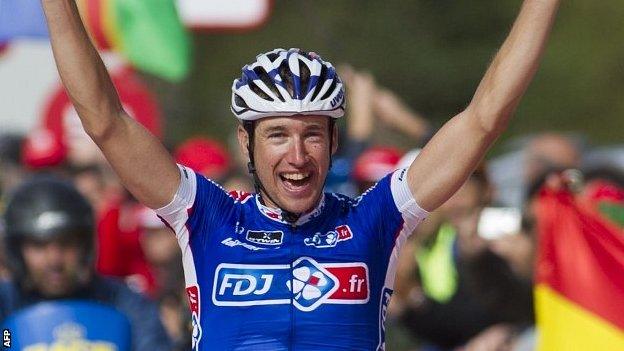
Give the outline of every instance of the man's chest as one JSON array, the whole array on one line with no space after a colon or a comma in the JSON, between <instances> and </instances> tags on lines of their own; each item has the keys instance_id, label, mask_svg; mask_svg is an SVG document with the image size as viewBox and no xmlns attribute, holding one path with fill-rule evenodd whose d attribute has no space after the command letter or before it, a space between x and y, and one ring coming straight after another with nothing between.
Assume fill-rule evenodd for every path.
<instances>
[{"instance_id":1,"label":"man's chest","mask_svg":"<svg viewBox=\"0 0 624 351\"><path fill-rule=\"evenodd\" d=\"M198 276L204 294L210 292L212 303L216 306L246 306L292 304L301 311L311 311L323 304L366 304L371 296L371 290L378 286L373 282L383 268L377 243L373 240L374 236L364 234L359 227L340 222L314 230L303 228L267 228L252 224L235 226L230 230L224 230L217 234L213 233L201 249L204 253L200 262L202 272Z\"/></svg>"}]
</instances>

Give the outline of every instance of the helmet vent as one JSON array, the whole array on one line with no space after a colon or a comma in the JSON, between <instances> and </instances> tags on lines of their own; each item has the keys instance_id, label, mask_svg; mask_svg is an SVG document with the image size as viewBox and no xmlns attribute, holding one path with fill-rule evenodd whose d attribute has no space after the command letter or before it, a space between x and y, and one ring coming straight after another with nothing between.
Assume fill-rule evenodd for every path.
<instances>
[{"instance_id":1,"label":"helmet vent","mask_svg":"<svg viewBox=\"0 0 624 351\"><path fill-rule=\"evenodd\" d=\"M299 60L299 67L301 87L300 88L300 95L302 98L306 96L308 90L308 86L310 82L310 72L309 68L303 61Z\"/></svg>"},{"instance_id":2,"label":"helmet vent","mask_svg":"<svg viewBox=\"0 0 624 351\"><path fill-rule=\"evenodd\" d=\"M283 103L284 100L279 91L275 85L275 83L271 78L267 72L261 67L255 67L254 71L260 79ZM269 100L274 101L274 98Z\"/></svg>"},{"instance_id":3,"label":"helmet vent","mask_svg":"<svg viewBox=\"0 0 624 351\"><path fill-rule=\"evenodd\" d=\"M275 100L267 94L259 87L253 82L249 82L249 87L254 93L260 97L265 100L271 101L271 102Z\"/></svg>"},{"instance_id":4,"label":"helmet vent","mask_svg":"<svg viewBox=\"0 0 624 351\"><path fill-rule=\"evenodd\" d=\"M235 97L234 96L236 106L238 106L242 108L248 109L249 107L248 105L240 95L236 94Z\"/></svg>"},{"instance_id":5,"label":"helmet vent","mask_svg":"<svg viewBox=\"0 0 624 351\"><path fill-rule=\"evenodd\" d=\"M329 98L329 97L334 91L338 82L338 78L335 74L334 76L331 83L331 84L329 88L321 98L323 100Z\"/></svg>"},{"instance_id":6,"label":"helmet vent","mask_svg":"<svg viewBox=\"0 0 624 351\"><path fill-rule=\"evenodd\" d=\"M327 67L324 65L323 65L320 72L319 78L319 82L324 82L326 78L327 72ZM311 100L315 100L322 88L322 84L317 84L313 93Z\"/></svg>"}]
</instances>

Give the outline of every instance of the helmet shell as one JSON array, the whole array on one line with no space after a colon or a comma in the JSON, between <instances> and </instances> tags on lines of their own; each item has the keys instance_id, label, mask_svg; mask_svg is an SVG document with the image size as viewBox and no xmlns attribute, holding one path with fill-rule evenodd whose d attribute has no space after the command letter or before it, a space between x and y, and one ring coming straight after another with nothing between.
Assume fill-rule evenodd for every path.
<instances>
[{"instance_id":1,"label":"helmet shell","mask_svg":"<svg viewBox=\"0 0 624 351\"><path fill-rule=\"evenodd\" d=\"M93 211L91 206L72 184L51 176L38 176L19 186L9 199L4 216L5 224L5 241L10 267L15 273L24 273L24 264L21 247L25 239L43 242L70 237L78 237L84 250L84 258L89 264L93 257L93 237L95 228Z\"/></svg>"},{"instance_id":2,"label":"helmet shell","mask_svg":"<svg viewBox=\"0 0 624 351\"><path fill-rule=\"evenodd\" d=\"M257 56L256 61L242 68L242 76L234 81L232 87L232 98L231 109L237 119L241 121L252 121L266 117L304 115L321 115L338 118L344 115L345 107L345 91L342 83L331 63L322 60L320 56L312 52L305 52L299 49L277 49Z\"/></svg>"}]
</instances>

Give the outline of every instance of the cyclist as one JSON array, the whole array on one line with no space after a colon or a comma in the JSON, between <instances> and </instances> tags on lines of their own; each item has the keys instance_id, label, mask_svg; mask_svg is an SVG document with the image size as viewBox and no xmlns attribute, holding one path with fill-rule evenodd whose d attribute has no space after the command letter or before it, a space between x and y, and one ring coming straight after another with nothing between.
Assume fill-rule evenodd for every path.
<instances>
[{"instance_id":1,"label":"cyclist","mask_svg":"<svg viewBox=\"0 0 624 351\"><path fill-rule=\"evenodd\" d=\"M236 132L243 152L249 159L249 169L255 180L257 195L230 196L214 183L174 163L163 146L124 112L103 64L83 28L74 0L43 0L58 70L87 131L116 170L126 187L144 204L155 209L176 234L183 253L186 284L193 317L194 350L223 349L371 350L384 348L383 318L392 291L397 255L406 237L430 212L449 198L465 181L493 141L502 133L537 69L559 5L560 0L525 0L513 29L485 75L468 107L440 129L409 168L391 173L356 200L323 192L323 185L338 143L335 120L344 114L344 88L332 65L311 52L278 49L257 56L256 61L244 67L242 76L233 83L232 110L240 124Z\"/></svg>"}]
</instances>

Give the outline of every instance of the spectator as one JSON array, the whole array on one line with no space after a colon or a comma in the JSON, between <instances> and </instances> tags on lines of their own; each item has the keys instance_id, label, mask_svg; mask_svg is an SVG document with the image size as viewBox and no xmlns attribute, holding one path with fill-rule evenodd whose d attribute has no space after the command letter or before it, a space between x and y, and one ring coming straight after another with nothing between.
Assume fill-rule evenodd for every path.
<instances>
[{"instance_id":1,"label":"spectator","mask_svg":"<svg viewBox=\"0 0 624 351\"><path fill-rule=\"evenodd\" d=\"M190 313L186 297L184 279L184 273L181 263L181 253L175 235L171 229L165 226L152 210L148 208L143 208L139 216L142 230L140 241L148 263L152 269L156 282L156 289L155 296L159 303L160 316L169 337L173 340L174 350L190 350L191 340Z\"/></svg>"},{"instance_id":2,"label":"spectator","mask_svg":"<svg viewBox=\"0 0 624 351\"><path fill-rule=\"evenodd\" d=\"M357 71L348 65L341 65L340 73L349 89L347 93L348 104L351 108L347 120L346 132L341 135L339 149L333 159L333 163L327 178L326 186L329 190L352 196L358 195L368 188L363 184L357 184L353 182L353 175L360 176L360 172L354 173L355 159L372 146L376 120L382 124L409 136L411 140L416 140L417 144L422 144L427 140L431 131L429 124L424 117L413 111L393 92L377 85L372 74L365 72ZM368 179L368 185L373 185Z\"/></svg>"},{"instance_id":3,"label":"spectator","mask_svg":"<svg viewBox=\"0 0 624 351\"><path fill-rule=\"evenodd\" d=\"M5 134L0 135L0 204L1 204L1 199L4 199L5 195L21 183L21 181L26 177L26 172L21 163L22 145L24 140L23 136L15 134ZM0 213L3 207L4 206L0 205L0 211Z\"/></svg>"},{"instance_id":4,"label":"spectator","mask_svg":"<svg viewBox=\"0 0 624 351\"><path fill-rule=\"evenodd\" d=\"M395 147L374 146L369 148L359 155L355 160L352 173L352 177L357 185L358 193L362 193L384 177L386 175L397 169L398 163L402 156L402 152Z\"/></svg>"},{"instance_id":5,"label":"spectator","mask_svg":"<svg viewBox=\"0 0 624 351\"><path fill-rule=\"evenodd\" d=\"M21 164L21 153L24 137L16 134L4 134L0 136L0 214L4 211L6 196L21 183L26 176L27 172ZM0 279L8 277L9 273L2 241L0 241ZM2 224L0 221L0 238L3 232Z\"/></svg>"},{"instance_id":6,"label":"spectator","mask_svg":"<svg viewBox=\"0 0 624 351\"><path fill-rule=\"evenodd\" d=\"M191 168L196 172L216 181L222 182L228 175L231 170L231 158L226 148L220 143L214 140L206 138L197 137L189 139L184 142L175 150L174 155L177 163L182 164Z\"/></svg>"},{"instance_id":7,"label":"spectator","mask_svg":"<svg viewBox=\"0 0 624 351\"><path fill-rule=\"evenodd\" d=\"M6 225L6 243L11 265L12 281L4 282L0 285L0 322L16 312L40 302L53 300L59 302L69 299L77 299L96 302L111 306L126 316L130 320L133 351L169 350L169 341L158 318L156 306L144 297L134 293L121 283L103 278L93 272L93 232L95 228L92 208L71 184L48 177L38 177L18 188L8 204L5 215Z\"/></svg>"},{"instance_id":8,"label":"spectator","mask_svg":"<svg viewBox=\"0 0 624 351\"><path fill-rule=\"evenodd\" d=\"M397 283L397 289L409 289L409 291L397 291L393 312L406 327L436 350L451 349L465 344L492 327L483 337L494 338L503 333L509 337L519 328L532 324L531 281L514 273L513 265L490 249L491 243L478 235L478 224L482 209L490 203L491 193L484 169L480 168L468 181L440 210L444 219L438 230L419 247L410 245L405 248L403 262L411 257L411 265L403 264L401 268L413 273L399 272L398 276L419 280L413 284Z\"/></svg>"},{"instance_id":9,"label":"spectator","mask_svg":"<svg viewBox=\"0 0 624 351\"><path fill-rule=\"evenodd\" d=\"M544 172L552 169L567 168L577 168L581 166L584 156L581 144L576 137L554 132L547 132L530 137L525 141L521 141L521 149L498 158L490 162L489 176L496 187L495 200L497 204L519 208L523 205L528 188L536 178Z\"/></svg>"},{"instance_id":10,"label":"spectator","mask_svg":"<svg viewBox=\"0 0 624 351\"><path fill-rule=\"evenodd\" d=\"M526 184L530 184L546 171L554 169L577 168L581 166L582 157L579 149L575 142L570 138L564 135L555 133L544 133L533 138L525 148L525 166L524 177Z\"/></svg>"},{"instance_id":11,"label":"spectator","mask_svg":"<svg viewBox=\"0 0 624 351\"><path fill-rule=\"evenodd\" d=\"M124 191L121 195L111 195L103 206L98 217L97 228L97 253L96 268L98 273L108 276L122 278L137 292L146 293L151 297L155 297L156 291L156 284L152 268L147 261L140 243L140 237L142 230L139 215L143 207L131 195Z\"/></svg>"}]
</instances>

